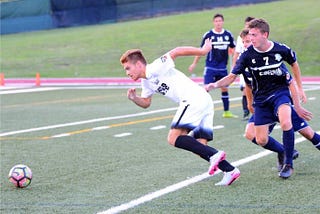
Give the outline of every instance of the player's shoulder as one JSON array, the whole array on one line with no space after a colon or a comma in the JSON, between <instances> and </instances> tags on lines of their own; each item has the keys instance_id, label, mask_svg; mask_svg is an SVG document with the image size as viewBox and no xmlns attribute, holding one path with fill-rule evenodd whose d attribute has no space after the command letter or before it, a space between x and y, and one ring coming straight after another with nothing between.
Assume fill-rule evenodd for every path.
<instances>
[{"instance_id":1,"label":"player's shoulder","mask_svg":"<svg viewBox=\"0 0 320 214\"><path fill-rule=\"evenodd\" d=\"M251 45L246 49L245 49L241 55L242 55L246 56L251 55L255 53L256 53L256 52L252 45Z\"/></svg>"},{"instance_id":2,"label":"player's shoulder","mask_svg":"<svg viewBox=\"0 0 320 214\"><path fill-rule=\"evenodd\" d=\"M206 31L203 35L203 38L205 38L209 37L214 34L212 30L210 30Z\"/></svg>"},{"instance_id":3,"label":"player's shoulder","mask_svg":"<svg viewBox=\"0 0 320 214\"><path fill-rule=\"evenodd\" d=\"M290 47L283 43L278 42L274 41L273 42L275 50L276 49L285 50L292 49Z\"/></svg>"},{"instance_id":4,"label":"player's shoulder","mask_svg":"<svg viewBox=\"0 0 320 214\"><path fill-rule=\"evenodd\" d=\"M228 34L233 37L233 36L232 32L226 29L224 29L224 33L227 34Z\"/></svg>"}]
</instances>

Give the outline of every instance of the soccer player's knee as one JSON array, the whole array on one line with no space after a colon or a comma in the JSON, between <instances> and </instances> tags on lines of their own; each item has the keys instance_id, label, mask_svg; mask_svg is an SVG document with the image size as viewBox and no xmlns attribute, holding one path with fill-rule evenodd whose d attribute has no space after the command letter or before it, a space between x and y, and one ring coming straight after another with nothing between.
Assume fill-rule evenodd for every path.
<instances>
[{"instance_id":1,"label":"soccer player's knee","mask_svg":"<svg viewBox=\"0 0 320 214\"><path fill-rule=\"evenodd\" d=\"M245 138L251 141L253 140L255 136L254 137L254 133L251 132L246 130L244 134Z\"/></svg>"},{"instance_id":2,"label":"soccer player's knee","mask_svg":"<svg viewBox=\"0 0 320 214\"><path fill-rule=\"evenodd\" d=\"M167 139L168 143L173 146L175 146L175 143L177 138L175 137L173 137L169 135Z\"/></svg>"},{"instance_id":3,"label":"soccer player's knee","mask_svg":"<svg viewBox=\"0 0 320 214\"><path fill-rule=\"evenodd\" d=\"M263 136L264 137L256 137L256 141L258 145L259 144L261 146L265 146L267 144L268 140L268 135L267 137Z\"/></svg>"},{"instance_id":4,"label":"soccer player's knee","mask_svg":"<svg viewBox=\"0 0 320 214\"><path fill-rule=\"evenodd\" d=\"M287 121L283 121L280 125L282 130L286 131L292 128L292 122L289 120L285 120Z\"/></svg>"}]
</instances>

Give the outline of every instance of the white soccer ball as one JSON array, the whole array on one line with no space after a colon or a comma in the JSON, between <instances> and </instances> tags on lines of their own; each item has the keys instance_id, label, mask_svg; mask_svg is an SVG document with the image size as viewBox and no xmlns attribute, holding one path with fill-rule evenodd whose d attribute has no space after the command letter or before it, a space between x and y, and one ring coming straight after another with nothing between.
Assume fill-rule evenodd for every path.
<instances>
[{"instance_id":1,"label":"white soccer ball","mask_svg":"<svg viewBox=\"0 0 320 214\"><path fill-rule=\"evenodd\" d=\"M24 188L28 186L31 182L32 178L32 173L31 169L27 166L22 164L18 164L18 165L13 166L10 171L8 177L9 177L9 181L17 187L20 188Z\"/></svg>"}]
</instances>

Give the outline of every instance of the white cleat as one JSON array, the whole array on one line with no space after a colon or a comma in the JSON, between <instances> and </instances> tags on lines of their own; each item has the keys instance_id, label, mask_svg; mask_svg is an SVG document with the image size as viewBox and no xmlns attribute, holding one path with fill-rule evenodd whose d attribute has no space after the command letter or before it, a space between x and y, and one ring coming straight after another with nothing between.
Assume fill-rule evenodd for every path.
<instances>
[{"instance_id":1,"label":"white cleat","mask_svg":"<svg viewBox=\"0 0 320 214\"><path fill-rule=\"evenodd\" d=\"M240 170L237 168L235 168L235 169L229 172L224 172L224 176L222 180L214 185L218 186L226 186L230 185L236 180L240 177Z\"/></svg>"}]
</instances>

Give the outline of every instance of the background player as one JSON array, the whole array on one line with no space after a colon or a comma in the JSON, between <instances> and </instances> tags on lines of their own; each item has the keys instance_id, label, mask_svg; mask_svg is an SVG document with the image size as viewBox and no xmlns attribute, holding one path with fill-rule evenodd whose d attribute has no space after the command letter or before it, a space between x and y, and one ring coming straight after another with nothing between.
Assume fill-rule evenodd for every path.
<instances>
[{"instance_id":1,"label":"background player","mask_svg":"<svg viewBox=\"0 0 320 214\"><path fill-rule=\"evenodd\" d=\"M251 43L250 38L246 37L247 41L243 41L243 39L244 35L240 35L242 34L238 35L235 50L233 56L232 63L232 67L234 66L239 56ZM242 100L243 116L243 120L247 120L249 119L250 111L248 110L247 103L245 85L246 85L244 80L243 75L240 75L240 79L239 83L240 87L240 91L242 91ZM245 24L244 28L246 29L248 25L249 22L255 18L253 17L250 16L246 17L244 22ZM245 47L244 42L248 43L249 45Z\"/></svg>"},{"instance_id":2,"label":"background player","mask_svg":"<svg viewBox=\"0 0 320 214\"><path fill-rule=\"evenodd\" d=\"M205 85L219 80L228 75L228 71L227 68L229 56L233 54L235 46L233 35L227 30L223 28L224 18L222 14L215 14L213 18L213 24L214 28L205 33L202 38L201 47L204 45L204 41L209 38L212 42L212 50L207 54L204 71L204 83ZM224 108L224 112L222 116L226 118L230 118L235 117L229 109L229 95L227 87L221 87L221 97L223 104ZM193 63L189 67L189 71L192 72L196 66L201 56L195 56Z\"/></svg>"}]
</instances>

